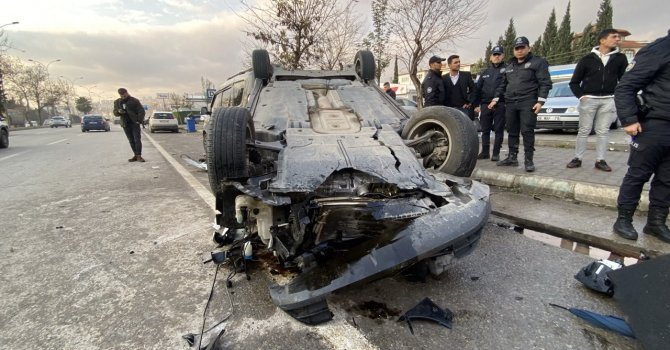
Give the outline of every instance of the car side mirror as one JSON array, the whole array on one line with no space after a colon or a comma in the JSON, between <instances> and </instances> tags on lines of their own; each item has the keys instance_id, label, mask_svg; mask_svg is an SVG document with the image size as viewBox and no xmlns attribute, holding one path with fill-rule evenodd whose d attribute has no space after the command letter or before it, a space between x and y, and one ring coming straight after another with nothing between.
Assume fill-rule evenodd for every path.
<instances>
[{"instance_id":1,"label":"car side mirror","mask_svg":"<svg viewBox=\"0 0 670 350\"><path fill-rule=\"evenodd\" d=\"M203 114L210 114L209 109L208 111L208 107L202 107L200 108L200 112L201 116Z\"/></svg>"}]
</instances>

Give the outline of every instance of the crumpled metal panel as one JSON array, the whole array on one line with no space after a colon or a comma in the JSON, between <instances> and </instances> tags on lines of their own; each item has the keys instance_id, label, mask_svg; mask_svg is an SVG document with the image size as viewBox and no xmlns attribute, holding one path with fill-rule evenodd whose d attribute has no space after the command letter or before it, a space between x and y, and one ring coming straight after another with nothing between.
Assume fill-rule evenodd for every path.
<instances>
[{"instance_id":1,"label":"crumpled metal panel","mask_svg":"<svg viewBox=\"0 0 670 350\"><path fill-rule=\"evenodd\" d=\"M411 150L403 142L400 136L391 127L385 126L380 130L370 127L362 128L360 133L336 135L317 134L310 129L288 129L286 136L286 148L279 153L277 176L269 186L269 191L282 193L295 192L314 192L333 172L345 169L353 169L373 175L404 190L421 189L437 195L444 196L451 192L446 184L435 181L425 170ZM373 137L377 133L377 140Z\"/></svg>"}]
</instances>

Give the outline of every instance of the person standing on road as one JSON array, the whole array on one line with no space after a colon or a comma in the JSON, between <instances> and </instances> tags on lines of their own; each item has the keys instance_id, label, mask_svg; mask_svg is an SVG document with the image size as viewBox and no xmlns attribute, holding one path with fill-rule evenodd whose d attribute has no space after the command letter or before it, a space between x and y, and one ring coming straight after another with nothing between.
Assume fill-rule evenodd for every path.
<instances>
[{"instance_id":1,"label":"person standing on road","mask_svg":"<svg viewBox=\"0 0 670 350\"><path fill-rule=\"evenodd\" d=\"M127 137L135 156L127 160L132 163L136 161L145 162L141 155L142 154L141 131L140 125L143 123L145 115L145 111L142 105L138 99L129 95L127 89L123 88L119 88L118 91L120 98L114 101L114 107L113 111L114 115L120 117L120 123Z\"/></svg>"},{"instance_id":2,"label":"person standing on road","mask_svg":"<svg viewBox=\"0 0 670 350\"><path fill-rule=\"evenodd\" d=\"M395 90L394 92L392 88L391 90L390 84L389 82L385 82L383 86L384 88L384 90L391 98L395 100L396 99L396 95Z\"/></svg>"},{"instance_id":3,"label":"person standing on road","mask_svg":"<svg viewBox=\"0 0 670 350\"><path fill-rule=\"evenodd\" d=\"M505 117L505 107L504 98L500 98L494 109L489 109L488 106L494 97L496 90L502 81L504 70L503 59L504 61L504 49L500 46L494 46L491 52L490 61L490 66L480 73L478 81L475 85L473 101L474 109L475 113L479 113L482 130L482 150L477 159L488 159L490 148L490 131L494 131L495 136L491 161L499 161L499 155L504 137Z\"/></svg>"},{"instance_id":4,"label":"person standing on road","mask_svg":"<svg viewBox=\"0 0 670 350\"><path fill-rule=\"evenodd\" d=\"M423 107L427 107L437 105L445 105L446 94L445 87L443 82L441 69L442 67L442 62L446 60L438 56L432 56L429 60L429 68L430 68L425 77L422 84L422 91L424 99Z\"/></svg>"},{"instance_id":5,"label":"person standing on road","mask_svg":"<svg viewBox=\"0 0 670 350\"><path fill-rule=\"evenodd\" d=\"M474 120L474 114L472 110L472 96L474 88L474 83L470 72L460 71L461 62L459 55L452 55L447 58L447 62L449 69L449 73L443 77L446 90L446 99L445 104L446 106L458 109L467 115L472 120Z\"/></svg>"},{"instance_id":6,"label":"person standing on road","mask_svg":"<svg viewBox=\"0 0 670 350\"><path fill-rule=\"evenodd\" d=\"M616 89L614 99L618 117L626 133L632 137L628 164L629 168L621 184L617 200L618 216L613 228L615 233L627 239L637 240L638 234L632 224L633 215L638 205L644 184L654 175L649 192L649 210L646 224L643 229L643 233L655 236L664 241L670 243L670 231L666 225L670 204L670 97L668 93L670 89L670 29L667 36L658 39L638 52ZM645 103L636 103L640 89Z\"/></svg>"},{"instance_id":7,"label":"person standing on road","mask_svg":"<svg viewBox=\"0 0 670 350\"><path fill-rule=\"evenodd\" d=\"M519 133L523 136L525 162L524 165L527 172L535 171L533 160L535 137L534 131L537 119L537 115L545 102L552 85L548 69L548 64L545 59L531 54L528 39L522 35L514 40L514 56L506 66L502 81L496 91L495 96L488 106L489 110L494 108L503 96L506 104L505 118L508 135L509 156L496 164L500 166L518 166L517 156L519 145Z\"/></svg>"},{"instance_id":8,"label":"person standing on road","mask_svg":"<svg viewBox=\"0 0 670 350\"><path fill-rule=\"evenodd\" d=\"M628 64L626 56L619 52L618 45L621 39L617 29L605 29L599 33L598 38L599 46L594 48L591 52L579 60L569 84L572 91L579 100L578 110L580 115L579 122L579 128L575 148L575 157L567 164L567 168L575 168L580 167L587 147L587 139L595 122L595 131L597 135L595 168L607 172L611 172L611 167L605 162L605 155L607 148L610 125L616 121L614 97L614 91Z\"/></svg>"}]
</instances>

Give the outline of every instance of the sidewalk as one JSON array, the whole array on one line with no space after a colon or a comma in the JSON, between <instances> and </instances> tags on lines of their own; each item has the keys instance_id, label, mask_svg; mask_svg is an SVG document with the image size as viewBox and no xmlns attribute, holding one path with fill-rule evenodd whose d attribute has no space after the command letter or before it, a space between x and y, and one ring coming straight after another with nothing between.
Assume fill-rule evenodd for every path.
<instances>
[{"instance_id":1,"label":"sidewalk","mask_svg":"<svg viewBox=\"0 0 670 350\"><path fill-rule=\"evenodd\" d=\"M595 169L595 135L589 136L588 148L584 157L582 167L571 169L566 168L566 164L574 157L574 141L577 134L537 134L536 139L536 150L534 156L536 171L532 173L525 172L523 165L523 152L518 155L520 167L501 167L489 160L478 160L477 166L471 177L491 185L518 190L523 193L532 194L545 194L592 204L615 208L620 184L627 171L628 149L628 137L619 130L613 130L610 137L609 149L606 155L606 161L612 167L613 171L608 173ZM639 210L648 211L648 197L649 183L644 188ZM507 138L505 140L501 154L501 160L507 156Z\"/></svg>"}]
</instances>

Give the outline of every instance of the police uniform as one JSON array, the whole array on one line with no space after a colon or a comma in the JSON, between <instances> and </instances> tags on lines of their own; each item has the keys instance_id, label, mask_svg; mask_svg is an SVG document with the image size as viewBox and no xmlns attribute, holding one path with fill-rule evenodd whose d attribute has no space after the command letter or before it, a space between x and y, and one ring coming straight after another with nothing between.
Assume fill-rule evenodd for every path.
<instances>
[{"instance_id":1,"label":"police uniform","mask_svg":"<svg viewBox=\"0 0 670 350\"><path fill-rule=\"evenodd\" d=\"M508 132L509 156L496 164L500 166L514 166L518 165L517 157L519 145L519 135L523 135L525 170L531 172L535 170L533 159L535 137L534 130L536 125L537 117L532 107L537 103L544 104L552 84L549 73L547 60L529 53L520 63L514 56L506 66L502 82L496 91L496 97L493 101L498 101L500 97L504 97L506 105L506 128ZM517 37L514 43L514 47L529 46L529 40L525 37Z\"/></svg>"},{"instance_id":2,"label":"police uniform","mask_svg":"<svg viewBox=\"0 0 670 350\"><path fill-rule=\"evenodd\" d=\"M633 132L628 163L629 168L621 184L617 201L618 209L618 217L614 227L614 232L627 239L637 239L637 233L632 225L633 214L637 207L644 184L654 175L649 193L650 204L647 222L642 232L650 234L670 243L670 232L666 224L670 202L670 97L668 93L670 89L670 30L667 36L658 39L638 52L615 91L615 103L618 117L624 127L640 123L641 129L639 133ZM642 106L636 102L640 89L646 104ZM649 109L647 113L641 112L645 108Z\"/></svg>"},{"instance_id":3,"label":"police uniform","mask_svg":"<svg viewBox=\"0 0 670 350\"><path fill-rule=\"evenodd\" d=\"M424 107L439 105L445 105L446 99L446 88L443 81L441 71L437 71L429 69L422 83L422 92L424 99ZM429 60L429 64L440 62L447 60L433 55Z\"/></svg>"},{"instance_id":4,"label":"police uniform","mask_svg":"<svg viewBox=\"0 0 670 350\"><path fill-rule=\"evenodd\" d=\"M500 151L504 137L505 117L505 107L504 98L499 99L494 109L489 109L488 105L494 97L497 88L501 84L505 65L501 62L497 64L492 64L486 69L481 72L474 89L473 105L480 107L480 115L479 117L482 129L482 151L478 158L485 159L489 158L490 142L490 133L493 129L495 136L493 147L493 155L491 160L498 161ZM504 54L503 47L497 46L492 49L492 54Z\"/></svg>"}]
</instances>

